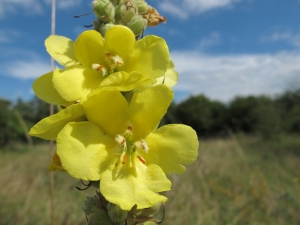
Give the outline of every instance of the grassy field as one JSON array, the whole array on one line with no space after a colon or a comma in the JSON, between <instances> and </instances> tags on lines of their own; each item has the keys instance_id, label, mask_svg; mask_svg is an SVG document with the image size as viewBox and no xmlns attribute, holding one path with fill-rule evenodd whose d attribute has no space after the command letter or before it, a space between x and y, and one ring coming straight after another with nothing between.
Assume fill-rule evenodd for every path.
<instances>
[{"instance_id":1,"label":"grassy field","mask_svg":"<svg viewBox=\"0 0 300 225\"><path fill-rule=\"evenodd\" d=\"M237 138L206 140L200 141L199 155L197 160L193 165L189 166L183 175L175 175L169 176L173 183L172 190L165 194L170 198L165 206L166 213L163 225L247 225L300 225L300 142L297 137L285 137L281 141L271 142L262 142L255 138L241 136ZM50 206L49 173L47 169L49 161L49 148L46 144L30 148L23 146L15 146L12 150L0 150L0 225L45 225L50 224ZM74 186L82 186L79 181L71 178L65 172L55 172L55 215L56 225L87 225L81 205L86 196L90 196L95 193L95 189L91 188L85 191L77 191Z\"/></svg>"}]
</instances>

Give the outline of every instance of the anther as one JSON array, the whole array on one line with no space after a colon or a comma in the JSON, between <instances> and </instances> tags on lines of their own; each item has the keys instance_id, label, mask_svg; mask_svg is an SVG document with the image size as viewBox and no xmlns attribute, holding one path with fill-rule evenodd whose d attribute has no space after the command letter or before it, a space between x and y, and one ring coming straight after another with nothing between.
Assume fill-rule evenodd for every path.
<instances>
[{"instance_id":1,"label":"anther","mask_svg":"<svg viewBox=\"0 0 300 225\"><path fill-rule=\"evenodd\" d=\"M123 147L126 148L126 139L121 135L116 135L115 139L117 143L121 146L125 146Z\"/></svg>"},{"instance_id":2,"label":"anther","mask_svg":"<svg viewBox=\"0 0 300 225\"><path fill-rule=\"evenodd\" d=\"M137 158L144 164L146 164L146 162L142 157L138 155Z\"/></svg>"},{"instance_id":3,"label":"anther","mask_svg":"<svg viewBox=\"0 0 300 225\"><path fill-rule=\"evenodd\" d=\"M126 160L126 155L125 153L122 160L122 164L125 164Z\"/></svg>"},{"instance_id":4,"label":"anther","mask_svg":"<svg viewBox=\"0 0 300 225\"><path fill-rule=\"evenodd\" d=\"M116 55L112 57L113 62L114 60L115 65L120 66L124 65L124 61L123 60L120 56Z\"/></svg>"}]
</instances>

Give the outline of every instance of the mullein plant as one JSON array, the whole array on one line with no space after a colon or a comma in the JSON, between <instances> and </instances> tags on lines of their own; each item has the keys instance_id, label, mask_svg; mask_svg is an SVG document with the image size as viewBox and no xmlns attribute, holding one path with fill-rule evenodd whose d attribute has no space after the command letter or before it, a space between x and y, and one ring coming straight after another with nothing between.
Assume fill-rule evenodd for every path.
<instances>
[{"instance_id":1,"label":"mullein plant","mask_svg":"<svg viewBox=\"0 0 300 225\"><path fill-rule=\"evenodd\" d=\"M36 79L33 84L33 90L40 99L58 106L59 112L42 120L31 128L30 134L47 140L55 140L57 149L53 156L49 169L65 171L73 177L89 183L85 185L97 187L96 195L85 200L82 206L89 225L124 224L156 224L162 221L156 216L164 210L163 203L167 201L166 197L160 193L171 189L171 182L166 175L173 173L182 174L185 170L184 164L192 164L197 157L198 147L197 135L191 127L180 124L167 125L159 127L160 121L165 114L174 96L171 87L177 83L178 75L170 58L168 47L164 39L153 35L142 37L146 26L154 26L166 21L155 9L142 0L96 0L92 2L93 10L97 18L94 22L94 29L81 33L75 41L63 36L49 36L45 42L47 51L64 69L58 68Z\"/></svg>"}]
</instances>

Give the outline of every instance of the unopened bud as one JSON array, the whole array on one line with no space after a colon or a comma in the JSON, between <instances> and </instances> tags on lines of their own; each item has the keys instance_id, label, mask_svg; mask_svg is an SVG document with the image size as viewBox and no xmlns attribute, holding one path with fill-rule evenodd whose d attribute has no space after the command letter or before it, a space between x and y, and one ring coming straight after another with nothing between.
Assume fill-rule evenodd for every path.
<instances>
[{"instance_id":1,"label":"unopened bud","mask_svg":"<svg viewBox=\"0 0 300 225\"><path fill-rule=\"evenodd\" d=\"M113 26L115 25L111 23L108 23L104 25L100 28L100 32L103 37L104 37L106 32Z\"/></svg>"},{"instance_id":2,"label":"unopened bud","mask_svg":"<svg viewBox=\"0 0 300 225\"><path fill-rule=\"evenodd\" d=\"M87 197L87 199L83 202L82 207L83 210L87 216L93 213L92 207L95 205L94 197Z\"/></svg>"},{"instance_id":3,"label":"unopened bud","mask_svg":"<svg viewBox=\"0 0 300 225\"><path fill-rule=\"evenodd\" d=\"M125 25L127 25L137 13L138 13L137 8L136 8L133 6L131 7L127 10L125 12L122 17L122 23Z\"/></svg>"},{"instance_id":4,"label":"unopened bud","mask_svg":"<svg viewBox=\"0 0 300 225\"><path fill-rule=\"evenodd\" d=\"M111 3L115 6L119 5L121 2L121 0L110 0Z\"/></svg>"},{"instance_id":5,"label":"unopened bud","mask_svg":"<svg viewBox=\"0 0 300 225\"><path fill-rule=\"evenodd\" d=\"M98 18L102 21L107 23L108 22L112 22L114 21L115 13L115 9L113 4L108 0L94 0L92 3L93 9L94 7L94 12L97 18Z\"/></svg>"},{"instance_id":6,"label":"unopened bud","mask_svg":"<svg viewBox=\"0 0 300 225\"><path fill-rule=\"evenodd\" d=\"M140 14L144 14L147 13L148 6L146 2L143 0L138 0L136 1L135 2L135 3L138 9L138 13Z\"/></svg>"},{"instance_id":7,"label":"unopened bud","mask_svg":"<svg viewBox=\"0 0 300 225\"><path fill-rule=\"evenodd\" d=\"M152 221L147 221L142 224L144 225L157 225L157 223Z\"/></svg>"},{"instance_id":8,"label":"unopened bud","mask_svg":"<svg viewBox=\"0 0 300 225\"><path fill-rule=\"evenodd\" d=\"M142 34L146 27L147 23L147 21L141 16L137 16L133 17L131 21L127 24L127 27L130 28L135 35L136 36L140 36Z\"/></svg>"},{"instance_id":9,"label":"unopened bud","mask_svg":"<svg viewBox=\"0 0 300 225\"><path fill-rule=\"evenodd\" d=\"M126 7L125 4L121 4L115 7L115 20L117 23L121 23L119 22L122 21L122 18L126 11Z\"/></svg>"},{"instance_id":10,"label":"unopened bud","mask_svg":"<svg viewBox=\"0 0 300 225\"><path fill-rule=\"evenodd\" d=\"M97 21L93 21L94 30L98 31L99 32L101 27L103 26L103 22L99 19L95 20Z\"/></svg>"},{"instance_id":11,"label":"unopened bud","mask_svg":"<svg viewBox=\"0 0 300 225\"><path fill-rule=\"evenodd\" d=\"M107 206L108 214L110 218L114 223L118 223L125 222L126 219L128 214L128 211L123 210L117 205L110 203L108 203Z\"/></svg>"}]
</instances>

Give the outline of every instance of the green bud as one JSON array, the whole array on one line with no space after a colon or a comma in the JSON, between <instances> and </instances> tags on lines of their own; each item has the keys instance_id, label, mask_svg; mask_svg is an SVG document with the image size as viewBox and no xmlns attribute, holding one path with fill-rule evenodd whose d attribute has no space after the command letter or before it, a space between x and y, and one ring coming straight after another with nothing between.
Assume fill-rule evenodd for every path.
<instances>
[{"instance_id":1,"label":"green bud","mask_svg":"<svg viewBox=\"0 0 300 225\"><path fill-rule=\"evenodd\" d=\"M146 217L150 218L154 216L157 212L163 208L163 204L162 203L158 203L160 204L157 204L149 208L141 209L137 210L135 206L130 212L130 214L132 214L136 216L137 217Z\"/></svg>"},{"instance_id":2,"label":"green bud","mask_svg":"<svg viewBox=\"0 0 300 225\"><path fill-rule=\"evenodd\" d=\"M86 215L90 215L93 211L92 210L92 206L96 205L95 204L94 199L94 197L87 197L87 199L83 202L82 207L82 208Z\"/></svg>"},{"instance_id":3,"label":"green bud","mask_svg":"<svg viewBox=\"0 0 300 225\"><path fill-rule=\"evenodd\" d=\"M144 225L157 225L157 223L152 221L147 221L142 224Z\"/></svg>"},{"instance_id":4,"label":"green bud","mask_svg":"<svg viewBox=\"0 0 300 225\"><path fill-rule=\"evenodd\" d=\"M148 6L146 2L142 0L138 0L136 1L135 2L135 3L138 9L138 13L140 14L144 14L147 13Z\"/></svg>"},{"instance_id":5,"label":"green bud","mask_svg":"<svg viewBox=\"0 0 300 225\"><path fill-rule=\"evenodd\" d=\"M132 6L133 7L127 8L129 9L125 11L122 17L122 23L126 25L131 21L133 17L137 15L138 11L137 13L137 8L136 8Z\"/></svg>"},{"instance_id":6,"label":"green bud","mask_svg":"<svg viewBox=\"0 0 300 225\"><path fill-rule=\"evenodd\" d=\"M143 32L145 29L147 24L147 20L143 19L143 17L141 16L137 16L133 17L131 21L127 24L127 27L131 29L135 35L136 36L140 36Z\"/></svg>"},{"instance_id":7,"label":"green bud","mask_svg":"<svg viewBox=\"0 0 300 225\"><path fill-rule=\"evenodd\" d=\"M102 27L103 24L101 20L97 19L96 21L93 21L94 30L98 31L99 32L101 27Z\"/></svg>"},{"instance_id":8,"label":"green bud","mask_svg":"<svg viewBox=\"0 0 300 225\"><path fill-rule=\"evenodd\" d=\"M112 22L114 21L115 13L115 9L113 4L108 0L94 0L92 3L93 9L94 7L94 12L97 18L104 22Z\"/></svg>"},{"instance_id":9,"label":"green bud","mask_svg":"<svg viewBox=\"0 0 300 225\"><path fill-rule=\"evenodd\" d=\"M103 37L104 37L106 32L113 26L115 25L111 23L108 23L104 25L100 28L100 32Z\"/></svg>"},{"instance_id":10,"label":"green bud","mask_svg":"<svg viewBox=\"0 0 300 225\"><path fill-rule=\"evenodd\" d=\"M119 22L122 21L122 18L126 11L126 6L123 4L121 4L115 7L115 19L117 23L121 23Z\"/></svg>"},{"instance_id":11,"label":"green bud","mask_svg":"<svg viewBox=\"0 0 300 225\"><path fill-rule=\"evenodd\" d=\"M111 3L115 6L119 5L121 1L119 0L110 0Z\"/></svg>"},{"instance_id":12,"label":"green bud","mask_svg":"<svg viewBox=\"0 0 300 225\"><path fill-rule=\"evenodd\" d=\"M125 222L126 219L128 214L128 211L123 210L117 205L110 203L108 203L107 206L108 214L111 220L116 223L120 223Z\"/></svg>"},{"instance_id":13,"label":"green bud","mask_svg":"<svg viewBox=\"0 0 300 225\"><path fill-rule=\"evenodd\" d=\"M87 216L88 222L89 225L97 225L101 224L110 225L114 225L116 224L112 222L107 214L108 213L104 210L100 210L102 209L95 208L94 211L95 209L94 213L91 214Z\"/></svg>"}]
</instances>

